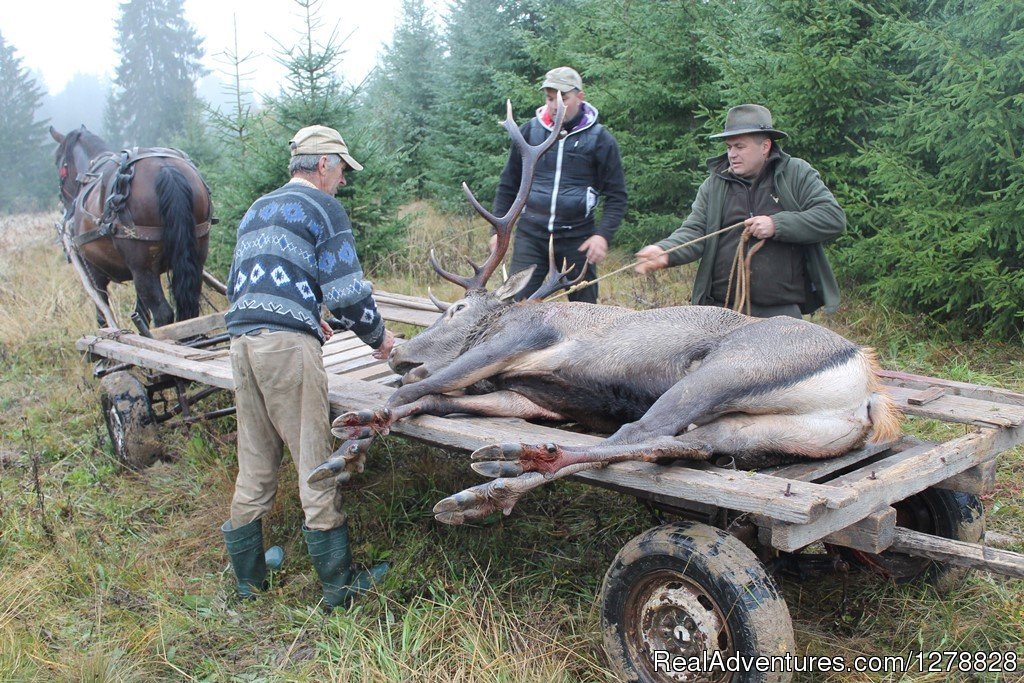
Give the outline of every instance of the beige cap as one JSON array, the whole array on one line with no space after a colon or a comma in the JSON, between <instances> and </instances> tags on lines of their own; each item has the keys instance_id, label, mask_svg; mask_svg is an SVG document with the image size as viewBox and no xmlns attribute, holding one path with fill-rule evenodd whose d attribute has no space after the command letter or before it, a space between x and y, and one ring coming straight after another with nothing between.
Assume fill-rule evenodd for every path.
<instances>
[{"instance_id":1,"label":"beige cap","mask_svg":"<svg viewBox=\"0 0 1024 683\"><path fill-rule=\"evenodd\" d=\"M583 85L581 77L578 72L567 66L563 66L551 70L546 74L543 82L542 89L552 88L564 93L574 90L583 90Z\"/></svg>"},{"instance_id":2,"label":"beige cap","mask_svg":"<svg viewBox=\"0 0 1024 683\"><path fill-rule=\"evenodd\" d=\"M289 142L291 156L302 155L319 155L338 154L353 171L361 171L364 167L350 155L346 144L339 133L334 129L320 124L301 128Z\"/></svg>"}]
</instances>

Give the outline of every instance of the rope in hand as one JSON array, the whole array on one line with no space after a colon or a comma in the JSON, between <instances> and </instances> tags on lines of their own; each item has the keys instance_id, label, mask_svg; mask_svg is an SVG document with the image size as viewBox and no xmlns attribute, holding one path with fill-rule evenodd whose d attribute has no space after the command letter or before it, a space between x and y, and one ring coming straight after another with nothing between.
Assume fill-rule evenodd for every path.
<instances>
[{"instance_id":1,"label":"rope in hand","mask_svg":"<svg viewBox=\"0 0 1024 683\"><path fill-rule=\"evenodd\" d=\"M751 236L749 232L744 231L740 239L730 271L725 301L727 306L732 293L734 278L736 282L736 295L731 310L745 314L749 316L751 311L750 290L750 264L752 256L764 245L765 240L761 240L746 252L746 248Z\"/></svg>"},{"instance_id":2,"label":"rope in hand","mask_svg":"<svg viewBox=\"0 0 1024 683\"><path fill-rule=\"evenodd\" d=\"M632 268L652 258L642 258L592 280L585 280L559 293L544 299L544 301L550 301L567 296L574 292L597 283L606 278ZM745 220L665 250L664 255L703 241L713 236L718 235L745 225ZM763 245L763 240L752 248L746 258L741 258L740 253L744 244L749 238L748 233L743 234L740 247L737 251L737 261L742 262L745 270L743 277L749 282L749 270L750 258ZM746 307L749 312L749 290L746 294ZM730 274L730 287L731 289L732 274ZM737 267L734 260L733 269ZM741 312L738 307L733 310Z\"/></svg>"}]
</instances>

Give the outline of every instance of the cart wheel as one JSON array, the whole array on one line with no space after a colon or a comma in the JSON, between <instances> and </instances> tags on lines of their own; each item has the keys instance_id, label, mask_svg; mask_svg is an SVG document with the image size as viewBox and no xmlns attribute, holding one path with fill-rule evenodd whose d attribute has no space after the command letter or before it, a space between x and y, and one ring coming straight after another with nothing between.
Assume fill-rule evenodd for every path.
<instances>
[{"instance_id":1,"label":"cart wheel","mask_svg":"<svg viewBox=\"0 0 1024 683\"><path fill-rule=\"evenodd\" d=\"M148 394L143 384L127 371L119 371L103 377L101 381L102 394L101 401L104 418L116 457L126 467L137 470L151 466L162 454L162 447L158 437L157 428Z\"/></svg>"},{"instance_id":2,"label":"cart wheel","mask_svg":"<svg viewBox=\"0 0 1024 683\"><path fill-rule=\"evenodd\" d=\"M895 504L898 526L954 540L978 543L984 535L985 513L983 502L976 495L940 489L930 488ZM958 585L970 569L896 552L873 554L840 546L839 553L852 564L883 575L900 583L923 581L932 584L938 591L947 591Z\"/></svg>"},{"instance_id":3,"label":"cart wheel","mask_svg":"<svg viewBox=\"0 0 1024 683\"><path fill-rule=\"evenodd\" d=\"M624 680L649 682L784 683L792 678L789 672L762 673L692 672L678 665L691 658L718 653L723 661L737 653L747 656L778 655L796 651L790 612L776 586L752 552L738 540L723 531L695 522L681 522L654 528L631 540L616 556L605 577L602 588L602 627L604 646L613 668Z\"/></svg>"}]
</instances>

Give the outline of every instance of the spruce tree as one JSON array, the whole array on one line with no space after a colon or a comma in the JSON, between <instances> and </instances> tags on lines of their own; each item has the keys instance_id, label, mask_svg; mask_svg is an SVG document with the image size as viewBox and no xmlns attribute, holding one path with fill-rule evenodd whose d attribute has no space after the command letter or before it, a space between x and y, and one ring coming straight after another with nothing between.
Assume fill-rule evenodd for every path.
<instances>
[{"instance_id":1,"label":"spruce tree","mask_svg":"<svg viewBox=\"0 0 1024 683\"><path fill-rule=\"evenodd\" d=\"M105 126L113 144L152 145L168 144L174 136L183 134L190 117L199 105L195 91L195 81L205 73L200 63L203 52L200 39L195 30L184 18L183 0L128 0L120 5L121 13L117 23L118 38L117 43L121 57L107 109Z\"/></svg>"},{"instance_id":2,"label":"spruce tree","mask_svg":"<svg viewBox=\"0 0 1024 683\"><path fill-rule=\"evenodd\" d=\"M0 138L3 142L0 146L0 211L9 212L38 208L55 195L54 191L56 176L46 145L49 138L46 134L46 123L35 118L43 97L43 91L13 50L0 33Z\"/></svg>"},{"instance_id":3,"label":"spruce tree","mask_svg":"<svg viewBox=\"0 0 1024 683\"><path fill-rule=\"evenodd\" d=\"M324 125L339 130L354 157L364 165L364 170L345 174L350 184L340 190L339 196L351 219L360 256L366 265L398 248L406 223L396 217L398 203L406 194L399 177L398 161L371 132L360 126L355 111L358 92L341 81L337 74L344 52L335 29L325 35L318 12L321 0L294 0L301 27L294 37L286 41L276 40L279 46L278 61L286 68L286 81L278 95L265 100L263 110L247 120L248 130L241 145L241 160L229 160L220 180L222 203L219 212L229 226L235 226L250 204L260 196L284 184L288 179L289 151L287 141L301 128L312 125ZM229 265L235 237L233 230L226 230L215 239L211 251L217 269L225 271ZM234 136L237 132L234 123L213 120L223 135Z\"/></svg>"},{"instance_id":4,"label":"spruce tree","mask_svg":"<svg viewBox=\"0 0 1024 683\"><path fill-rule=\"evenodd\" d=\"M979 330L991 336L1019 338L1024 325L1024 230L1020 219L1024 205L1024 164L1021 153L1024 125L1021 108L1024 97L1024 1L970 0L933 3L918 17L895 13L886 20L884 40L894 48L893 72L904 88L899 97L891 98L875 122L876 136L861 148L855 162L867 173L860 190L864 199L858 209L871 229L844 254L850 271L862 281L867 292L886 304L928 314L959 327L964 333Z\"/></svg>"},{"instance_id":5,"label":"spruce tree","mask_svg":"<svg viewBox=\"0 0 1024 683\"><path fill-rule=\"evenodd\" d=\"M549 0L545 5L545 27L539 38L530 42L532 56L548 68L565 64L577 69L582 74L586 99L600 111L600 121L615 135L621 150L630 203L629 215L616 237L616 244L629 248L642 246L665 236L685 217L706 170L703 162L709 148L702 136L706 110L720 106L717 69L707 61L702 32L713 13L722 11L718 4L696 3L668 3L658 0Z\"/></svg>"},{"instance_id":6,"label":"spruce tree","mask_svg":"<svg viewBox=\"0 0 1024 683\"><path fill-rule=\"evenodd\" d=\"M414 192L421 194L424 189L429 159L432 152L424 142L434 122L436 103L441 94L437 79L442 57L439 37L432 17L423 0L403 0L401 20L396 28L390 45L386 47L368 88L364 108L373 126L380 130L382 139L390 152L404 155L403 176L412 180Z\"/></svg>"},{"instance_id":7,"label":"spruce tree","mask_svg":"<svg viewBox=\"0 0 1024 683\"><path fill-rule=\"evenodd\" d=\"M428 187L451 208L465 209L466 203L459 188L466 181L486 205L489 201L488 192L493 193L508 152L509 138L499 124L505 118L505 100L512 96L516 119L520 124L531 116L539 101L535 84L530 94L524 96L523 82L538 83L544 71L529 55L523 28L530 17L526 1L454 0L448 14L444 36L447 54L439 74L436 112L429 137L430 163Z\"/></svg>"}]
</instances>

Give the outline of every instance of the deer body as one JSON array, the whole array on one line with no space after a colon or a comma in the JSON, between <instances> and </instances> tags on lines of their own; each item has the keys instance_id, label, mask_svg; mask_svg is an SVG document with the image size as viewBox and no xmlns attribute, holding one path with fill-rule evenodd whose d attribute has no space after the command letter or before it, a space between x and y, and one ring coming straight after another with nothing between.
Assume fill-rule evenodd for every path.
<instances>
[{"instance_id":1,"label":"deer body","mask_svg":"<svg viewBox=\"0 0 1024 683\"><path fill-rule=\"evenodd\" d=\"M471 279L444 272L431 256L431 262L442 276L467 288L467 295L450 306L435 302L444 314L422 333L392 351L390 365L404 380L382 410L348 413L335 420L335 433L349 439L336 456L309 475L311 483L360 471L370 438L410 415L460 413L571 421L611 435L597 447L509 444L478 449L473 470L496 479L446 498L433 509L438 520L456 524L500 510L508 514L522 494L550 480L621 460L706 459L718 453L733 456L740 467L763 466L780 457L833 458L872 439L885 442L899 434L900 414L889 397L880 392L874 353L817 324L784 316L760 320L718 307L686 306L641 311L584 303L531 301L510 303L532 276L532 269L516 273L492 293L483 288L508 246L512 226L527 196L533 163L555 139L554 132L545 144L532 148L521 140L510 113L505 125L524 153L523 186L509 214L499 219L486 212L467 190L471 202L497 229L498 245ZM553 265L543 287L530 298L539 299L569 282Z\"/></svg>"}]
</instances>

